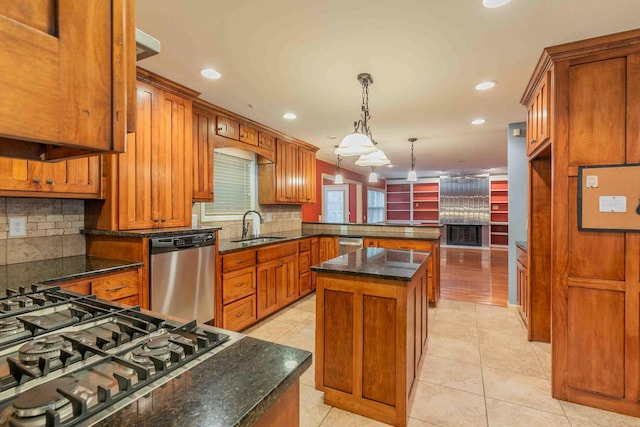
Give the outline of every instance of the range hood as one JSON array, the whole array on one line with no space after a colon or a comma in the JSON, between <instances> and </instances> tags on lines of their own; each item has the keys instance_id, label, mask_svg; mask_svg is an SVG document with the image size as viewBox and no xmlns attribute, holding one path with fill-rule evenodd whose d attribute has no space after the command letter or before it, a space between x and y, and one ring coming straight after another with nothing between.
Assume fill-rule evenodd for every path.
<instances>
[{"instance_id":1,"label":"range hood","mask_svg":"<svg viewBox=\"0 0 640 427\"><path fill-rule=\"evenodd\" d=\"M146 33L136 28L135 32L136 46L136 60L138 61L157 54L160 52L160 48L161 46L160 41Z\"/></svg>"}]
</instances>

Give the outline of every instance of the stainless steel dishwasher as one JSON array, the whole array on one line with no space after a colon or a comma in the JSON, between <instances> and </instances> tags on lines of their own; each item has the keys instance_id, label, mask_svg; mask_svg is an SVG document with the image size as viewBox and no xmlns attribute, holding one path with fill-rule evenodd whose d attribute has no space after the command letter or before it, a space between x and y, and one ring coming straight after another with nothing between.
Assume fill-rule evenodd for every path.
<instances>
[{"instance_id":1,"label":"stainless steel dishwasher","mask_svg":"<svg viewBox=\"0 0 640 427\"><path fill-rule=\"evenodd\" d=\"M339 236L338 241L338 254L343 255L356 250L363 248L363 237L355 237Z\"/></svg>"},{"instance_id":2,"label":"stainless steel dishwasher","mask_svg":"<svg viewBox=\"0 0 640 427\"><path fill-rule=\"evenodd\" d=\"M188 235L154 238L150 239L150 310L188 320L196 319L199 324L212 320L214 316L215 241L215 233L201 233Z\"/></svg>"}]
</instances>

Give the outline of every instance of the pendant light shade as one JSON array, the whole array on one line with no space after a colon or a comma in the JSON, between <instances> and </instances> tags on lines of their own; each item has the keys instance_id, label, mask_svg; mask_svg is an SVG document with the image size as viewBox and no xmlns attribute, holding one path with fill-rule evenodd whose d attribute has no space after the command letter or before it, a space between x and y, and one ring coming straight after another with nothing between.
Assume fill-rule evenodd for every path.
<instances>
[{"instance_id":1,"label":"pendant light shade","mask_svg":"<svg viewBox=\"0 0 640 427\"><path fill-rule=\"evenodd\" d=\"M376 148L375 151L369 154L361 155L360 158L354 163L359 166L382 166L390 164L390 160L386 156L382 150Z\"/></svg>"},{"instance_id":2,"label":"pendant light shade","mask_svg":"<svg viewBox=\"0 0 640 427\"><path fill-rule=\"evenodd\" d=\"M370 118L368 103L368 88L373 83L373 79L371 75L367 73L361 73L356 77L362 86L362 94L361 117L358 121L354 122L354 132L344 138L336 149L334 153L344 156L351 156L367 154L374 152L375 148L368 122Z\"/></svg>"},{"instance_id":3,"label":"pendant light shade","mask_svg":"<svg viewBox=\"0 0 640 427\"><path fill-rule=\"evenodd\" d=\"M336 172L334 178L334 184L343 184L344 182L343 177L341 173L340 163L342 159L341 158L340 154L337 155L337 159Z\"/></svg>"},{"instance_id":4,"label":"pendant light shade","mask_svg":"<svg viewBox=\"0 0 640 427\"><path fill-rule=\"evenodd\" d=\"M375 171L375 167L372 166L372 172L369 174L368 183L377 183L378 181L378 177L376 172Z\"/></svg>"},{"instance_id":5,"label":"pendant light shade","mask_svg":"<svg viewBox=\"0 0 640 427\"><path fill-rule=\"evenodd\" d=\"M407 181L412 182L418 181L417 180L417 174L415 171L415 167L414 146L414 142L418 139L416 138L408 138L409 142L411 142L411 168L407 176Z\"/></svg>"}]
</instances>

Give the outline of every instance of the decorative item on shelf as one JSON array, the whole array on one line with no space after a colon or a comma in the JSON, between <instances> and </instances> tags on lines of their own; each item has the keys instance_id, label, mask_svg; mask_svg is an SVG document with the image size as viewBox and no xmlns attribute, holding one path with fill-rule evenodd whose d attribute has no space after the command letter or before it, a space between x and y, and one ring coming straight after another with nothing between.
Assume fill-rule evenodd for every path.
<instances>
[{"instance_id":1,"label":"decorative item on shelf","mask_svg":"<svg viewBox=\"0 0 640 427\"><path fill-rule=\"evenodd\" d=\"M375 171L375 166L371 166L372 172L369 174L368 183L377 183L378 181L378 177L376 172Z\"/></svg>"},{"instance_id":2,"label":"decorative item on shelf","mask_svg":"<svg viewBox=\"0 0 640 427\"><path fill-rule=\"evenodd\" d=\"M390 160L386 156L382 150L376 148L376 151L369 154L361 155L358 160L354 163L359 166L382 166L390 164Z\"/></svg>"},{"instance_id":3,"label":"decorative item on shelf","mask_svg":"<svg viewBox=\"0 0 640 427\"><path fill-rule=\"evenodd\" d=\"M361 73L356 77L363 87L362 94L361 117L358 121L354 122L354 132L346 136L334 152L343 156L350 156L368 154L376 151L368 123L370 116L368 104L368 88L373 83L373 79L371 75L367 73Z\"/></svg>"},{"instance_id":4,"label":"decorative item on shelf","mask_svg":"<svg viewBox=\"0 0 640 427\"><path fill-rule=\"evenodd\" d=\"M341 172L340 163L342 159L341 158L340 154L338 154L337 157L336 171L334 179L334 184L344 184L344 180Z\"/></svg>"},{"instance_id":5,"label":"decorative item on shelf","mask_svg":"<svg viewBox=\"0 0 640 427\"><path fill-rule=\"evenodd\" d=\"M407 181L412 182L418 181L417 180L417 174L415 171L415 167L414 146L414 142L418 139L416 138L409 138L408 141L411 142L411 169L408 174L407 179Z\"/></svg>"}]
</instances>

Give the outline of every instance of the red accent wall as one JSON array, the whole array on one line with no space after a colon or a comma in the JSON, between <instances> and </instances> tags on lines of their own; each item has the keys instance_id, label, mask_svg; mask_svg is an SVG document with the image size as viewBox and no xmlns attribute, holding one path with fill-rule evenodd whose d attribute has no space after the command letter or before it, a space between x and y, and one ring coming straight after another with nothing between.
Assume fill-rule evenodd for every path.
<instances>
[{"instance_id":1,"label":"red accent wall","mask_svg":"<svg viewBox=\"0 0 640 427\"><path fill-rule=\"evenodd\" d=\"M302 205L302 222L318 222L319 218L322 214L322 199L323 195L322 186L322 174L334 176L336 168L334 164L329 163L316 159L316 204ZM362 190L363 222L366 222L367 190L368 187L381 189L385 189L386 181L382 178L376 183L367 183L369 170L364 174L357 173L343 168L342 174L345 181L354 181L362 183ZM349 182L349 198L350 222L355 223L357 202L356 197L356 185Z\"/></svg>"}]
</instances>

